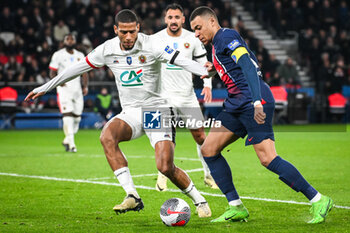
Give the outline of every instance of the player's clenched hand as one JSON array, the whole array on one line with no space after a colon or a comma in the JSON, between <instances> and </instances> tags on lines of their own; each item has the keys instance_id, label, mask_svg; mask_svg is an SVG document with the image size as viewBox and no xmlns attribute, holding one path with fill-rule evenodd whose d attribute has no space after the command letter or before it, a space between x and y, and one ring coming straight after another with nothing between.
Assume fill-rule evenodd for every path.
<instances>
[{"instance_id":1,"label":"player's clenched hand","mask_svg":"<svg viewBox=\"0 0 350 233\"><path fill-rule=\"evenodd\" d=\"M208 73L213 72L215 72L215 68L211 62L207 61L204 66L205 67L207 68ZM210 75L204 75L199 78L203 79L206 78L210 78Z\"/></svg>"},{"instance_id":2,"label":"player's clenched hand","mask_svg":"<svg viewBox=\"0 0 350 233\"><path fill-rule=\"evenodd\" d=\"M259 124L264 124L265 122L266 115L263 110L263 105L261 104L259 104L254 107L254 117L255 121Z\"/></svg>"},{"instance_id":3,"label":"player's clenched hand","mask_svg":"<svg viewBox=\"0 0 350 233\"><path fill-rule=\"evenodd\" d=\"M212 100L212 95L211 88L207 87L204 87L202 90L201 95L204 95L204 102L206 103L210 103Z\"/></svg>"},{"instance_id":4,"label":"player's clenched hand","mask_svg":"<svg viewBox=\"0 0 350 233\"><path fill-rule=\"evenodd\" d=\"M27 96L26 95L25 101L33 100L45 94L45 92L40 92L35 94L32 90Z\"/></svg>"},{"instance_id":5,"label":"player's clenched hand","mask_svg":"<svg viewBox=\"0 0 350 233\"><path fill-rule=\"evenodd\" d=\"M215 67L214 67L213 63L212 63L208 61L207 61L204 66L206 67L208 72L212 72L215 71Z\"/></svg>"}]
</instances>

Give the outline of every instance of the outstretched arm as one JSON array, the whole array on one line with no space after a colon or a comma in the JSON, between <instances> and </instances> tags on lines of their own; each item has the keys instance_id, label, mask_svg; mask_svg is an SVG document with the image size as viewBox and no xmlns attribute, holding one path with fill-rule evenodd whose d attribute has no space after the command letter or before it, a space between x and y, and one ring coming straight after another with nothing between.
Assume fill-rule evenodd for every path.
<instances>
[{"instance_id":1,"label":"outstretched arm","mask_svg":"<svg viewBox=\"0 0 350 233\"><path fill-rule=\"evenodd\" d=\"M31 99L33 100L43 95L47 92L62 84L67 82L88 71L92 69L92 67L84 60L83 60L69 67L61 72L55 77L48 82L36 88L28 94L26 98L25 97L25 101L27 101Z\"/></svg>"}]
</instances>

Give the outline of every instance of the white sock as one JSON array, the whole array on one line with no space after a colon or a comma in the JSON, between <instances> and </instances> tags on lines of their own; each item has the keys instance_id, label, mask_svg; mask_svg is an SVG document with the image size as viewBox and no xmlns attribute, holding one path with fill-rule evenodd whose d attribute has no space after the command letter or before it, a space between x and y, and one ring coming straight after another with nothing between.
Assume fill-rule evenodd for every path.
<instances>
[{"instance_id":1,"label":"white sock","mask_svg":"<svg viewBox=\"0 0 350 233\"><path fill-rule=\"evenodd\" d=\"M63 127L66 138L70 148L75 147L74 136L74 121L73 117L69 116L64 116L63 119Z\"/></svg>"},{"instance_id":2,"label":"white sock","mask_svg":"<svg viewBox=\"0 0 350 233\"><path fill-rule=\"evenodd\" d=\"M318 192L317 193L310 201L310 203L314 203L320 200L322 195Z\"/></svg>"},{"instance_id":3,"label":"white sock","mask_svg":"<svg viewBox=\"0 0 350 233\"><path fill-rule=\"evenodd\" d=\"M74 134L76 134L78 132L79 128L80 120L81 122L81 117L74 117Z\"/></svg>"},{"instance_id":4,"label":"white sock","mask_svg":"<svg viewBox=\"0 0 350 233\"><path fill-rule=\"evenodd\" d=\"M237 200L233 200L229 202L229 205L232 206L237 206L243 204L241 200L239 199L235 199Z\"/></svg>"},{"instance_id":5,"label":"white sock","mask_svg":"<svg viewBox=\"0 0 350 233\"><path fill-rule=\"evenodd\" d=\"M205 198L201 195L194 185L192 181L191 181L189 185L186 189L182 190L184 194L185 194L192 199L193 203L196 204L204 202L206 202Z\"/></svg>"},{"instance_id":6,"label":"white sock","mask_svg":"<svg viewBox=\"0 0 350 233\"><path fill-rule=\"evenodd\" d=\"M205 161L204 160L203 156L201 152L201 145L197 144L196 143L197 147L197 152L198 156L201 161L203 168L205 178L206 177L210 176L210 171Z\"/></svg>"},{"instance_id":7,"label":"white sock","mask_svg":"<svg viewBox=\"0 0 350 233\"><path fill-rule=\"evenodd\" d=\"M64 144L69 144L67 137L65 136L64 140L63 141Z\"/></svg>"},{"instance_id":8,"label":"white sock","mask_svg":"<svg viewBox=\"0 0 350 233\"><path fill-rule=\"evenodd\" d=\"M123 188L127 194L133 194L136 198L140 198L140 197L137 192L132 179L129 168L127 167L122 167L122 168L115 170L114 173L120 184Z\"/></svg>"}]
</instances>

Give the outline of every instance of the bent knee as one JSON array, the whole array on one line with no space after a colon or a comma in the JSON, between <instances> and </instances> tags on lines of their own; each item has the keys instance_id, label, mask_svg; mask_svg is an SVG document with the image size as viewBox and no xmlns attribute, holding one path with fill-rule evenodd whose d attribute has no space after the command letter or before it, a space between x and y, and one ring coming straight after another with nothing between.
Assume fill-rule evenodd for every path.
<instances>
[{"instance_id":1,"label":"bent knee","mask_svg":"<svg viewBox=\"0 0 350 233\"><path fill-rule=\"evenodd\" d=\"M220 150L212 145L209 145L205 143L201 146L201 152L204 157L210 157L218 154L219 152L220 154Z\"/></svg>"},{"instance_id":2,"label":"bent knee","mask_svg":"<svg viewBox=\"0 0 350 233\"><path fill-rule=\"evenodd\" d=\"M175 169L175 167L172 163L171 165L169 164L157 164L157 168L159 172L160 172L164 175L168 177L172 177L174 173Z\"/></svg>"},{"instance_id":3,"label":"bent knee","mask_svg":"<svg viewBox=\"0 0 350 233\"><path fill-rule=\"evenodd\" d=\"M271 156L268 156L264 153L259 153L259 159L262 166L266 167L270 164L273 159L272 160Z\"/></svg>"},{"instance_id":4,"label":"bent knee","mask_svg":"<svg viewBox=\"0 0 350 233\"><path fill-rule=\"evenodd\" d=\"M110 135L104 134L106 133L101 133L100 137L100 141L103 147L106 149L113 147L115 147L117 144L117 140L115 139Z\"/></svg>"}]
</instances>

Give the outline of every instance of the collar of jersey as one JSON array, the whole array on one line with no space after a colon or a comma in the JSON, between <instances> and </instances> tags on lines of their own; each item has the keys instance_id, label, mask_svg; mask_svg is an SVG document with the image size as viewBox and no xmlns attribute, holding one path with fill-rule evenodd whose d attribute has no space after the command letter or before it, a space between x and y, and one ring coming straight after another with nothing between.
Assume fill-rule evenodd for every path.
<instances>
[{"instance_id":1,"label":"collar of jersey","mask_svg":"<svg viewBox=\"0 0 350 233\"><path fill-rule=\"evenodd\" d=\"M104 51L104 55L125 55L132 54L142 49L143 34L142 33L138 33L138 37L133 48L130 50L121 50L120 45L120 39L117 37L114 38L109 41L109 43L107 43Z\"/></svg>"},{"instance_id":2,"label":"collar of jersey","mask_svg":"<svg viewBox=\"0 0 350 233\"><path fill-rule=\"evenodd\" d=\"M222 33L224 29L222 28L220 28L214 36L212 43L215 44L216 40L218 40L217 37L218 39L221 33Z\"/></svg>"}]
</instances>

